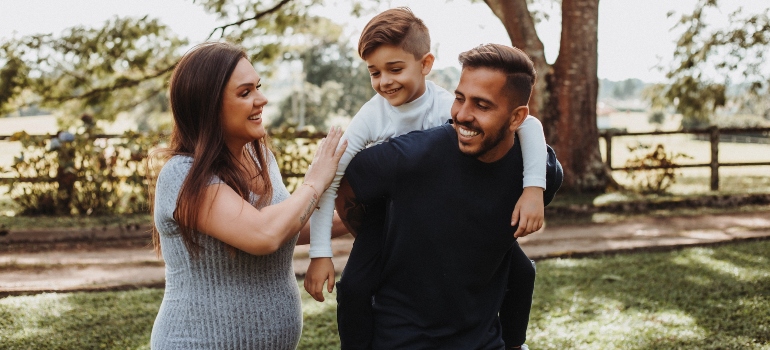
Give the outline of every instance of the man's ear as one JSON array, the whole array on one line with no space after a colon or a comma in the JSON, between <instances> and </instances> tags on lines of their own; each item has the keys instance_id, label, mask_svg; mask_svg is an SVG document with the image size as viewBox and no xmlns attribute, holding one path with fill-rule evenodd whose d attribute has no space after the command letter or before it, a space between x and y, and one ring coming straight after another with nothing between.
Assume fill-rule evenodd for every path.
<instances>
[{"instance_id":1,"label":"man's ear","mask_svg":"<svg viewBox=\"0 0 770 350\"><path fill-rule=\"evenodd\" d=\"M514 133L524 121L529 114L529 110L528 105L523 105L525 106L520 106L516 108L511 112L510 121L510 130Z\"/></svg>"},{"instance_id":2,"label":"man's ear","mask_svg":"<svg viewBox=\"0 0 770 350\"><path fill-rule=\"evenodd\" d=\"M428 52L422 57L421 62L422 67L421 72L423 76L427 76L430 72L432 69L433 64L435 60L435 56L432 53Z\"/></svg>"}]
</instances>

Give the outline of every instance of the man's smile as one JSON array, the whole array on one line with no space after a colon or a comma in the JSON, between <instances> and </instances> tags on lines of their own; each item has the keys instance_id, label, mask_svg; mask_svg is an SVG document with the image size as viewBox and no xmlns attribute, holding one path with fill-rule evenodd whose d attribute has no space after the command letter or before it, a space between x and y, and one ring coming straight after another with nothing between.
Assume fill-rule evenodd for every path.
<instances>
[{"instance_id":1,"label":"man's smile","mask_svg":"<svg viewBox=\"0 0 770 350\"><path fill-rule=\"evenodd\" d=\"M458 125L457 129L459 134L464 137L469 137L467 138L473 137L480 134L480 132L478 131L472 130L460 125Z\"/></svg>"}]
</instances>

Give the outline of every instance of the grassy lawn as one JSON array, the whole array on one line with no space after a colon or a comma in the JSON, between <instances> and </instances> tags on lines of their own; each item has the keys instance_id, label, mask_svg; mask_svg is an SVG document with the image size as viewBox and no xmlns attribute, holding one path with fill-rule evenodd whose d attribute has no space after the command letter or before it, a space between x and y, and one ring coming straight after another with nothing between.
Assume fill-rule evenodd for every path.
<instances>
[{"instance_id":1,"label":"grassy lawn","mask_svg":"<svg viewBox=\"0 0 770 350\"><path fill-rule=\"evenodd\" d=\"M528 343L534 349L770 349L770 241L756 241L660 253L644 253L581 259L557 259L540 261ZM123 292L48 294L0 299L0 349L147 349L152 323L163 294L162 290L145 289ZM304 331L300 349L337 349L334 296L319 304L303 292Z\"/></svg>"}]
</instances>

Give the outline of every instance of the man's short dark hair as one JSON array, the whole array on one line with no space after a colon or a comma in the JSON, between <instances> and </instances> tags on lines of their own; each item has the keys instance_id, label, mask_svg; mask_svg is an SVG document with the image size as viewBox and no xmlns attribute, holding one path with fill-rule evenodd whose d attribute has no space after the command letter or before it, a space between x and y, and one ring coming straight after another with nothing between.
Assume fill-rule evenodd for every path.
<instances>
[{"instance_id":1,"label":"man's short dark hair","mask_svg":"<svg viewBox=\"0 0 770 350\"><path fill-rule=\"evenodd\" d=\"M468 68L485 68L499 71L506 75L506 88L510 97L511 109L527 105L537 76L534 64L527 54L518 48L496 44L485 44L476 47L459 55L459 61L463 69Z\"/></svg>"},{"instance_id":2,"label":"man's short dark hair","mask_svg":"<svg viewBox=\"0 0 770 350\"><path fill-rule=\"evenodd\" d=\"M417 18L409 8L405 7L401 7L387 10L377 15L368 22L360 37L358 45L358 52L361 58L365 60L367 56L379 47L383 45L390 45L398 47L405 51L414 55L415 59L420 60L430 49L430 38L428 29L421 19Z\"/></svg>"}]
</instances>

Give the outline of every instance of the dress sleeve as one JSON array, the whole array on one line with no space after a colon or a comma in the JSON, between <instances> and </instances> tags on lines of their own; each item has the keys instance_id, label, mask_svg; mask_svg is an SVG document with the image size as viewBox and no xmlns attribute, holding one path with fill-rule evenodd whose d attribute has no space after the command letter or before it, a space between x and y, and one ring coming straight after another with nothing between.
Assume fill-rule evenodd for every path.
<instances>
[{"instance_id":1,"label":"dress sleeve","mask_svg":"<svg viewBox=\"0 0 770 350\"><path fill-rule=\"evenodd\" d=\"M330 186L320 197L318 210L312 214L310 221L311 228L310 233L310 245L309 254L310 258L325 257L332 257L331 240L331 232L336 194L341 180L349 164L356 154L365 148L369 143L378 141L376 139L377 134L369 122L370 118L385 118L372 109L362 108L353 119L342 136L342 140L347 140L348 144L345 152L341 158L334 178Z\"/></svg>"},{"instance_id":2,"label":"dress sleeve","mask_svg":"<svg viewBox=\"0 0 770 350\"><path fill-rule=\"evenodd\" d=\"M523 187L537 187L546 188L546 169L547 155L545 139L541 122L536 118L532 116L528 116L519 127L517 131L521 145L524 169Z\"/></svg>"}]
</instances>

